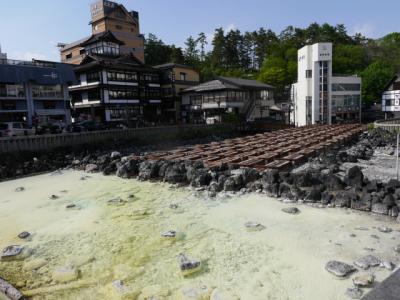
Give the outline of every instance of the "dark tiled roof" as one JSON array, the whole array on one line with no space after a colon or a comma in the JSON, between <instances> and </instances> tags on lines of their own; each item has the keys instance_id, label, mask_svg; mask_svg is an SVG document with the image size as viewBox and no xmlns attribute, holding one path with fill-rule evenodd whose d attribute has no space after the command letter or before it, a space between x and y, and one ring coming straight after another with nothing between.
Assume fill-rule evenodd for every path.
<instances>
[{"instance_id":1,"label":"dark tiled roof","mask_svg":"<svg viewBox=\"0 0 400 300\"><path fill-rule=\"evenodd\" d=\"M125 43L117 39L114 34L110 31L105 31L91 36L90 38L81 44L81 46L85 46L99 41L108 41L121 45L125 44Z\"/></svg>"},{"instance_id":2,"label":"dark tiled roof","mask_svg":"<svg viewBox=\"0 0 400 300\"><path fill-rule=\"evenodd\" d=\"M266 90L270 90L275 88L270 85L259 82L254 80L250 80L238 78L228 77L218 77L217 79L207 82L201 84L184 90L183 92L202 92L215 90L234 89L238 90L241 89L249 89Z\"/></svg>"},{"instance_id":3,"label":"dark tiled roof","mask_svg":"<svg viewBox=\"0 0 400 300\"><path fill-rule=\"evenodd\" d=\"M268 89L273 89L275 88L271 85L259 82L260 81L244 79L240 78L228 77L221 77L223 76L217 78L223 81L230 83L242 88L249 88Z\"/></svg>"},{"instance_id":4,"label":"dark tiled roof","mask_svg":"<svg viewBox=\"0 0 400 300\"><path fill-rule=\"evenodd\" d=\"M80 45L85 42L91 38L91 36L90 36L83 38L74 42L68 44L63 47L62 50L67 50L75 47Z\"/></svg>"},{"instance_id":5,"label":"dark tiled roof","mask_svg":"<svg viewBox=\"0 0 400 300\"><path fill-rule=\"evenodd\" d=\"M187 65L176 63L167 63L163 64L154 66L154 68L163 69L168 69L176 67L184 68L189 69L195 69L192 67Z\"/></svg>"},{"instance_id":6,"label":"dark tiled roof","mask_svg":"<svg viewBox=\"0 0 400 300\"><path fill-rule=\"evenodd\" d=\"M91 54L86 56L79 66L75 66L75 70L79 72L97 66L112 68L131 70L135 69L139 69L145 71L161 72L160 70L146 65L142 63L139 59L137 59L134 55L128 54L117 56L98 55L94 54Z\"/></svg>"},{"instance_id":7,"label":"dark tiled roof","mask_svg":"<svg viewBox=\"0 0 400 300\"><path fill-rule=\"evenodd\" d=\"M75 83L77 82L72 65L60 63L52 63L55 67L44 67L32 65L18 65L0 64L0 82L7 83L25 83L31 81L38 84L46 85L50 85L71 83Z\"/></svg>"},{"instance_id":8,"label":"dark tiled roof","mask_svg":"<svg viewBox=\"0 0 400 300\"><path fill-rule=\"evenodd\" d=\"M223 81L216 79L218 80L213 80L184 90L183 92L203 92L216 90L235 89L240 89L236 86L228 83L222 82Z\"/></svg>"}]
</instances>

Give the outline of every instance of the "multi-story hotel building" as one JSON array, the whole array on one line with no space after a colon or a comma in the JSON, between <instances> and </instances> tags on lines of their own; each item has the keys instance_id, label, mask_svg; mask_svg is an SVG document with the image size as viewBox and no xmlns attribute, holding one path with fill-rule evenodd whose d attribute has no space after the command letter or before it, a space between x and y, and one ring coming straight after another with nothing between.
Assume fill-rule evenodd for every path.
<instances>
[{"instance_id":1,"label":"multi-story hotel building","mask_svg":"<svg viewBox=\"0 0 400 300\"><path fill-rule=\"evenodd\" d=\"M31 61L20 61L8 59L5 54L0 55L0 122L24 122L31 126L33 121L43 123L49 123L58 121L66 124L70 124L70 104L68 90L68 85L73 84L76 80L72 66L65 64L46 61L33 60Z\"/></svg>"},{"instance_id":2,"label":"multi-story hotel building","mask_svg":"<svg viewBox=\"0 0 400 300\"><path fill-rule=\"evenodd\" d=\"M298 82L292 85L291 98L293 106L291 122L297 126L301 126L315 124L330 124L340 122L359 122L361 119L361 78L356 76L334 76L332 73L332 43L318 43L313 45L308 45L302 48L298 52Z\"/></svg>"},{"instance_id":3,"label":"multi-story hotel building","mask_svg":"<svg viewBox=\"0 0 400 300\"><path fill-rule=\"evenodd\" d=\"M120 48L121 54L132 54L141 61L144 62L144 37L140 32L139 13L135 11L129 11L122 5L111 1L101 0L91 4L91 19L90 24L92 28L92 35L68 44L64 43L59 43L58 45L60 49L62 62L73 64L79 64L84 59L86 52L85 45L92 37L105 32L111 32L118 40L123 42ZM96 45L96 47L102 48L101 45Z\"/></svg>"},{"instance_id":4,"label":"multi-story hotel building","mask_svg":"<svg viewBox=\"0 0 400 300\"><path fill-rule=\"evenodd\" d=\"M386 115L387 116L400 115L400 75L395 75L385 88L385 91L383 92L382 99L382 110Z\"/></svg>"},{"instance_id":5,"label":"multi-story hotel building","mask_svg":"<svg viewBox=\"0 0 400 300\"><path fill-rule=\"evenodd\" d=\"M132 125L141 125L147 123L158 123L161 119L161 70L144 65L141 60L130 54L120 54L124 43L116 38L110 31L91 36L93 37L81 45L86 54L82 62L74 68L79 84L70 86L71 101L75 121L82 120L94 120L100 122L123 122Z\"/></svg>"},{"instance_id":6,"label":"multi-story hotel building","mask_svg":"<svg viewBox=\"0 0 400 300\"><path fill-rule=\"evenodd\" d=\"M162 107L162 117L164 122L171 123L177 123L183 121L187 121L188 113L184 106L182 106L182 91L188 88L200 84L200 78L199 74L196 70L189 66L173 63L168 63L166 64L155 66L155 67L163 72L161 84L163 100Z\"/></svg>"},{"instance_id":7,"label":"multi-story hotel building","mask_svg":"<svg viewBox=\"0 0 400 300\"><path fill-rule=\"evenodd\" d=\"M210 123L223 122L223 118L229 114L235 114L239 120L247 121L271 117L271 108L275 107L274 95L274 87L257 81L238 78L224 77L217 77L216 79L187 89L183 91L182 105L185 106L188 113L188 121L192 123L201 123L205 122Z\"/></svg>"}]
</instances>

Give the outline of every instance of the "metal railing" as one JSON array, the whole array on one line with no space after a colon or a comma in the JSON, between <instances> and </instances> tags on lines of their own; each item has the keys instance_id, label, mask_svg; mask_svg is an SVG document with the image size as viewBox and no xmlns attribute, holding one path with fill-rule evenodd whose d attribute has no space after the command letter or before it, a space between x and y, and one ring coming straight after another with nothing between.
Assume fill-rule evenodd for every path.
<instances>
[{"instance_id":1,"label":"metal railing","mask_svg":"<svg viewBox=\"0 0 400 300\"><path fill-rule=\"evenodd\" d=\"M400 132L400 118L392 118L394 119L380 120L375 122L374 124L374 128L378 128L386 130L392 132Z\"/></svg>"}]
</instances>

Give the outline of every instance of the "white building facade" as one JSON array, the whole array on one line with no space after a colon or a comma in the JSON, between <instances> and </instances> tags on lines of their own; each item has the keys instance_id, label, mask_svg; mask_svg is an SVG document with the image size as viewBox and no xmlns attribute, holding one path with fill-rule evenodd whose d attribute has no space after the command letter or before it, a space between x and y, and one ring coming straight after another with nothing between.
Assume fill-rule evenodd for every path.
<instances>
[{"instance_id":1,"label":"white building facade","mask_svg":"<svg viewBox=\"0 0 400 300\"><path fill-rule=\"evenodd\" d=\"M396 75L390 82L385 89L382 96L382 111L386 113L386 117L393 115L399 116L400 112L400 75Z\"/></svg>"},{"instance_id":2,"label":"white building facade","mask_svg":"<svg viewBox=\"0 0 400 300\"><path fill-rule=\"evenodd\" d=\"M319 43L312 45L308 45L302 48L298 52L298 82L292 85L291 95L293 107L291 118L291 123L297 126L302 126L316 124L331 124L339 122L359 122L361 117L361 78L356 76L333 76L332 71L332 43Z\"/></svg>"}]
</instances>

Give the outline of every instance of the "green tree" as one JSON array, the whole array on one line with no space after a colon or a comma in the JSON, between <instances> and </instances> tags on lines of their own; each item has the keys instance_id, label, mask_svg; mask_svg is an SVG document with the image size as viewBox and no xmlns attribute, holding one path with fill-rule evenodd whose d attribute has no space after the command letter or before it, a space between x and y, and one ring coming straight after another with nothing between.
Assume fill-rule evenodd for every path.
<instances>
[{"instance_id":1,"label":"green tree","mask_svg":"<svg viewBox=\"0 0 400 300\"><path fill-rule=\"evenodd\" d=\"M196 41L199 46L200 46L200 57L201 61L204 61L206 56L205 49L208 43L207 41L207 37L204 32L201 32L198 36L197 40Z\"/></svg>"},{"instance_id":2,"label":"green tree","mask_svg":"<svg viewBox=\"0 0 400 300\"><path fill-rule=\"evenodd\" d=\"M362 93L363 101L368 105L369 105L377 101L378 102L380 101L382 93L386 85L394 75L395 71L393 67L389 64L381 60L379 60L369 65L361 74L362 78Z\"/></svg>"},{"instance_id":3,"label":"green tree","mask_svg":"<svg viewBox=\"0 0 400 300\"><path fill-rule=\"evenodd\" d=\"M199 63L200 59L199 56L199 52L197 48L197 41L191 36L186 40L185 45L186 47L184 53L185 63L191 66L197 67Z\"/></svg>"}]
</instances>

